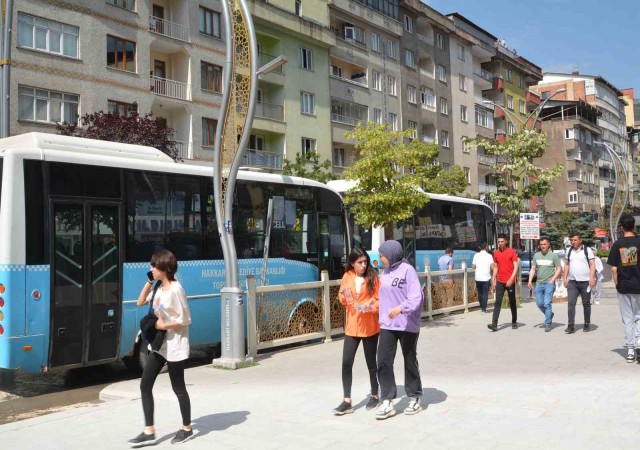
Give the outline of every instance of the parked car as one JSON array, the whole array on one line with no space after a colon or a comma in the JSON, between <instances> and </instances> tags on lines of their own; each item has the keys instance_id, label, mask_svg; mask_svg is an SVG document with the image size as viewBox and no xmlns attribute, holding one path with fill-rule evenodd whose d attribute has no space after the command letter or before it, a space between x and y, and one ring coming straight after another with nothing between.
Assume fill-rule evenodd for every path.
<instances>
[{"instance_id":1,"label":"parked car","mask_svg":"<svg viewBox=\"0 0 640 450\"><path fill-rule=\"evenodd\" d=\"M518 251L517 254L520 259L521 269L521 276L523 280L528 279L530 271L530 263L533 258L534 252L522 251Z\"/></svg>"}]
</instances>

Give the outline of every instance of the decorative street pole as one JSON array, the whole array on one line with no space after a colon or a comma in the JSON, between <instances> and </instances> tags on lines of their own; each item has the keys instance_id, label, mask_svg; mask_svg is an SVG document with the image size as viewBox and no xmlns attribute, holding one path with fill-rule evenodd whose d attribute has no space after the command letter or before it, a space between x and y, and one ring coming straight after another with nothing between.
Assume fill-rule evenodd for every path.
<instances>
[{"instance_id":1,"label":"decorative street pole","mask_svg":"<svg viewBox=\"0 0 640 450\"><path fill-rule=\"evenodd\" d=\"M216 221L225 263L225 286L221 290L221 358L214 360L213 365L235 369L252 361L246 357L245 346L245 317L244 292L239 285L237 255L233 236L232 213L234 191L237 174L251 133L257 89L258 61L256 38L251 16L244 0L222 0L225 33L226 59L223 74L224 92L220 109L220 115L217 127L214 154L214 190Z\"/></svg>"},{"instance_id":2,"label":"decorative street pole","mask_svg":"<svg viewBox=\"0 0 640 450\"><path fill-rule=\"evenodd\" d=\"M628 171L619 155L605 142L597 141L593 144L603 146L607 151L613 163L615 178L616 179L613 200L611 204L609 218L610 231L612 242L615 242L617 234L618 224L621 216L628 202L629 193L628 176Z\"/></svg>"}]
</instances>

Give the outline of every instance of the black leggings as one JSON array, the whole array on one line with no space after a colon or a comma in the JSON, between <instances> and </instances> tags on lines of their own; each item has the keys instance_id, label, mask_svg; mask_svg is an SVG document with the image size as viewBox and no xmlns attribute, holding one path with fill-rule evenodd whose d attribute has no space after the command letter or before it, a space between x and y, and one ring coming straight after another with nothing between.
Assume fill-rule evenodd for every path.
<instances>
[{"instance_id":1,"label":"black leggings","mask_svg":"<svg viewBox=\"0 0 640 450\"><path fill-rule=\"evenodd\" d=\"M191 425L191 412L190 399L185 385L184 376L185 361L172 362L168 362L159 354L155 352L151 352L144 368L140 384L140 388L143 408L145 419L145 426L154 426L154 402L152 390L157 377L165 363L167 363L172 388L178 399L182 417L183 425L187 426Z\"/></svg>"},{"instance_id":2,"label":"black leggings","mask_svg":"<svg viewBox=\"0 0 640 450\"><path fill-rule=\"evenodd\" d=\"M372 395L378 395L378 384L376 370L376 351L379 334L368 337L355 337L346 335L344 339L342 367L342 377L344 396L346 398L351 398L352 374L352 369L355 357L360 341L362 341L365 358L369 373L370 378L371 390Z\"/></svg>"},{"instance_id":3,"label":"black leggings","mask_svg":"<svg viewBox=\"0 0 640 450\"><path fill-rule=\"evenodd\" d=\"M396 396L396 384L393 366L398 344L399 342L404 359L404 382L405 392L408 397L420 397L423 393L417 356L417 344L419 333L381 329L377 356L378 364L378 374L381 387L381 400L393 400Z\"/></svg>"}]
</instances>

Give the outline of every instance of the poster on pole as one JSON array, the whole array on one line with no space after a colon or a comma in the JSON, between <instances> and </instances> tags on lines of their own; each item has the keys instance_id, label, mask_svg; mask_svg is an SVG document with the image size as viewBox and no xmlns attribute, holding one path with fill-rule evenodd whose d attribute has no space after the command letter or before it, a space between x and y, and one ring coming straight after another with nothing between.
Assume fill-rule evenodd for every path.
<instances>
[{"instance_id":1,"label":"poster on pole","mask_svg":"<svg viewBox=\"0 0 640 450\"><path fill-rule=\"evenodd\" d=\"M540 239L540 226L539 213L520 213L520 239Z\"/></svg>"}]
</instances>

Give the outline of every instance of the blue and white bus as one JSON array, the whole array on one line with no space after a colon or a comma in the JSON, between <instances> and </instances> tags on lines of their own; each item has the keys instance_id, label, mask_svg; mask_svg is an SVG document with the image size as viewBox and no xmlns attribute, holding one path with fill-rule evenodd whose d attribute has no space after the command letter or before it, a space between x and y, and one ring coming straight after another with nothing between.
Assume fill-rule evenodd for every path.
<instances>
[{"instance_id":1,"label":"blue and white bus","mask_svg":"<svg viewBox=\"0 0 640 450\"><path fill-rule=\"evenodd\" d=\"M403 246L408 260L420 271L424 271L427 262L432 270L438 270L437 262L447 247L453 248L455 268L460 268L461 262L465 261L470 268L473 256L479 249L479 245L484 241L490 246L495 245L495 225L494 214L489 206L478 200L454 196L428 193L430 200L409 219L396 222L392 226L367 228L357 224L350 218L350 225L353 239L352 245L361 247L368 251L374 264L380 264L377 250L382 242L391 239L398 240ZM327 184L342 194L356 184L343 180L335 180Z\"/></svg>"},{"instance_id":2,"label":"blue and white bus","mask_svg":"<svg viewBox=\"0 0 640 450\"><path fill-rule=\"evenodd\" d=\"M151 254L160 247L173 251L179 260L178 278L186 290L194 319L189 335L194 346L220 342L220 290L226 278L215 218L211 164L178 163L154 148L46 134L32 133L0 140L0 369L16 369L33 372L100 364L124 359L134 366L143 354L139 338L139 319L147 311L134 305L145 279ZM323 184L298 178L240 170L235 192L234 230L242 284L249 273L268 284L281 284L319 280L321 270L327 270L331 279L341 278L349 243L346 219L340 195ZM271 199L273 226L267 231L267 209Z\"/></svg>"}]
</instances>

